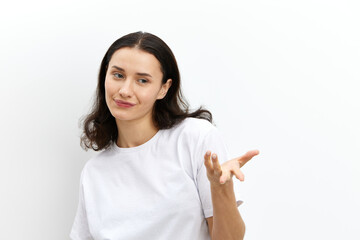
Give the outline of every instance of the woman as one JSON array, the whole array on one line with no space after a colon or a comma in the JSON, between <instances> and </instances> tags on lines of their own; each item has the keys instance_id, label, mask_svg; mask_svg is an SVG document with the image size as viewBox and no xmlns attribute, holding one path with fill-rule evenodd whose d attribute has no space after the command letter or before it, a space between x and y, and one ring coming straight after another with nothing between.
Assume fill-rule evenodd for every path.
<instances>
[{"instance_id":1,"label":"woman","mask_svg":"<svg viewBox=\"0 0 360 240\"><path fill-rule=\"evenodd\" d=\"M159 38L149 33L137 32L124 36L117 40L110 46L101 63L95 102L92 112L84 119L84 133L82 137L82 144L85 149L104 150L86 163L82 171L80 181L79 204L70 235L73 240L97 239L102 240L137 239L243 239L245 227L237 207L242 201L236 201L233 188L232 176L234 175L241 181L245 180L240 168L254 156L258 154L258 150L250 151L241 157L229 160L226 148L217 129L211 124L212 116L210 112L201 108L191 113L186 102L181 95L179 70L174 56L169 47Z\"/></svg>"}]
</instances>

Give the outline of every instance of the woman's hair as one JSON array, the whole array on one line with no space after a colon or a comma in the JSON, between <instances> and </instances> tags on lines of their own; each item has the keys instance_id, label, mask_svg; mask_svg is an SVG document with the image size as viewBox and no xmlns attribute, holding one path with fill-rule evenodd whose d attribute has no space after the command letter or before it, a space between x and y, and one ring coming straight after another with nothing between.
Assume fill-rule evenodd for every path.
<instances>
[{"instance_id":1,"label":"woman's hair","mask_svg":"<svg viewBox=\"0 0 360 240\"><path fill-rule=\"evenodd\" d=\"M166 129L172 127L188 117L192 117L205 119L212 123L212 116L211 112L201 107L193 112L189 112L189 106L181 91L180 82L180 74L175 57L167 44L158 37L149 33L139 31L124 36L115 41L108 49L101 63L98 77L98 81L95 98L91 112L83 118L79 120L83 122L83 132L81 138L81 146L86 150L91 148L96 151L108 148L113 143L117 141L118 133L117 127L115 119L110 112L106 103L105 96L105 78L109 63L114 52L125 47L136 48L149 53L156 57L161 66L161 70L163 74L162 83L166 83L167 79L172 79L172 83L166 95L163 99L159 99L155 102L152 115L154 123L158 129Z\"/></svg>"}]
</instances>

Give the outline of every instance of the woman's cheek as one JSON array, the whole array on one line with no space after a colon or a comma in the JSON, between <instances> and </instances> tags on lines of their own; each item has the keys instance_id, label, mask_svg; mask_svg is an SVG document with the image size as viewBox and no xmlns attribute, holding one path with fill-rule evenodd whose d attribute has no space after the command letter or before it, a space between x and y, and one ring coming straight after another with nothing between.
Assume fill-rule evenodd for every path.
<instances>
[{"instance_id":1,"label":"woman's cheek","mask_svg":"<svg viewBox=\"0 0 360 240\"><path fill-rule=\"evenodd\" d=\"M111 100L113 93L112 91L113 87L111 86L111 82L107 80L105 80L105 85L104 83L105 91L105 99L108 105L109 103L110 99Z\"/></svg>"},{"instance_id":2,"label":"woman's cheek","mask_svg":"<svg viewBox=\"0 0 360 240\"><path fill-rule=\"evenodd\" d=\"M109 82L111 82L106 78L104 83L105 85L105 90L108 90L109 86Z\"/></svg>"},{"instance_id":3,"label":"woman's cheek","mask_svg":"<svg viewBox=\"0 0 360 240\"><path fill-rule=\"evenodd\" d=\"M115 89L113 88L115 87L112 81L108 79L106 79L105 82L105 90L107 93L107 94L111 96L113 93Z\"/></svg>"}]
</instances>

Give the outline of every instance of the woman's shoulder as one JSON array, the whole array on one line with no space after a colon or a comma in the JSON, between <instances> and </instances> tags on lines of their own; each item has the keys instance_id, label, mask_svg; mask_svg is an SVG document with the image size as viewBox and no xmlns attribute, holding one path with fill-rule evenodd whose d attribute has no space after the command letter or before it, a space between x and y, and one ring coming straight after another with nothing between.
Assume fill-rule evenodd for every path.
<instances>
[{"instance_id":1,"label":"woman's shoulder","mask_svg":"<svg viewBox=\"0 0 360 240\"><path fill-rule=\"evenodd\" d=\"M216 130L216 127L206 119L195 118L191 117L187 117L180 123L174 127L170 130L174 133L175 132L179 132L179 133L191 136L198 136L205 135L212 131Z\"/></svg>"},{"instance_id":2,"label":"woman's shoulder","mask_svg":"<svg viewBox=\"0 0 360 240\"><path fill-rule=\"evenodd\" d=\"M100 164L103 164L105 158L106 159L111 159L115 157L116 157L116 153L114 150L114 142L110 142L112 143L106 148L98 152L94 153L94 155L89 158L86 162L84 166L85 167L91 167L96 166Z\"/></svg>"},{"instance_id":3,"label":"woman's shoulder","mask_svg":"<svg viewBox=\"0 0 360 240\"><path fill-rule=\"evenodd\" d=\"M191 129L191 128L195 130L210 130L214 128L215 128L215 126L207 120L205 119L190 117L189 117L183 120L183 122L184 126Z\"/></svg>"}]
</instances>

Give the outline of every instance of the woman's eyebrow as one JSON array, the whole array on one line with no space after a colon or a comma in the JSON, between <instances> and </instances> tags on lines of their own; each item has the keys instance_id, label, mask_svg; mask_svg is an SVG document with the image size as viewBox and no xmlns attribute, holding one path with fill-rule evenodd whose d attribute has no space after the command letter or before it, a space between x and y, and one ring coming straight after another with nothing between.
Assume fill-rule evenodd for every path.
<instances>
[{"instance_id":1,"label":"woman's eyebrow","mask_svg":"<svg viewBox=\"0 0 360 240\"><path fill-rule=\"evenodd\" d=\"M150 74L146 73L141 73L137 72L139 73L135 73L140 76L145 76L152 77ZM120 71L121 71L125 72L126 71L122 68L114 65L111 67L114 68Z\"/></svg>"},{"instance_id":2,"label":"woman's eyebrow","mask_svg":"<svg viewBox=\"0 0 360 240\"><path fill-rule=\"evenodd\" d=\"M114 68L120 71L125 71L125 70L117 66L113 65L112 68Z\"/></svg>"}]
</instances>

